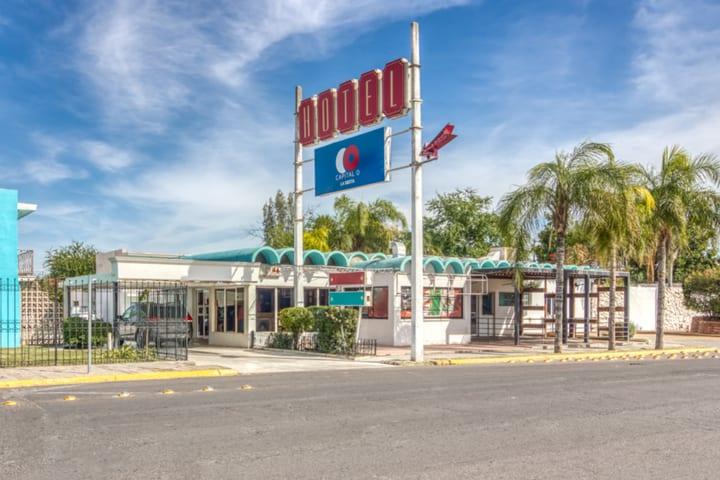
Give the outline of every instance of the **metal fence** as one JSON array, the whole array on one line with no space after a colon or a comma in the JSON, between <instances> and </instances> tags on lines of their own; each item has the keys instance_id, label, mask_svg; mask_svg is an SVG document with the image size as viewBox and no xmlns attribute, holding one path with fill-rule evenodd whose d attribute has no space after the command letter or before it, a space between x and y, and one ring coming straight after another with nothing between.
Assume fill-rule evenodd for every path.
<instances>
[{"instance_id":1,"label":"metal fence","mask_svg":"<svg viewBox=\"0 0 720 480\"><path fill-rule=\"evenodd\" d=\"M191 322L187 310L186 288L180 284L137 282L98 282L90 280L69 285L55 279L42 278L37 280L0 279L0 367L43 366L132 362L164 359L185 361L191 332Z\"/></svg>"}]
</instances>

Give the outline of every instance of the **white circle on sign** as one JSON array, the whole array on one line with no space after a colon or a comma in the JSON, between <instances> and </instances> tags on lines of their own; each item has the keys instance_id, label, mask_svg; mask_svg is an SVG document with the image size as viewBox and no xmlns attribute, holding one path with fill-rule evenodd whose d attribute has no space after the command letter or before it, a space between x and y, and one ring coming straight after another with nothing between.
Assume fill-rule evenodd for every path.
<instances>
[{"instance_id":1,"label":"white circle on sign","mask_svg":"<svg viewBox=\"0 0 720 480\"><path fill-rule=\"evenodd\" d=\"M344 167L344 157L346 149L347 148L342 148L337 152L336 159L336 170L340 173L342 174L346 172L345 168Z\"/></svg>"}]
</instances>

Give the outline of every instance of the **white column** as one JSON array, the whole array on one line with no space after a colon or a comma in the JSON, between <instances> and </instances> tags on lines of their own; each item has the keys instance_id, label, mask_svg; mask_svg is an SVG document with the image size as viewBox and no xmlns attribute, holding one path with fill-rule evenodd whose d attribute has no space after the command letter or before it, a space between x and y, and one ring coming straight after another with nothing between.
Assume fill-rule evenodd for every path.
<instances>
[{"instance_id":1,"label":"white column","mask_svg":"<svg viewBox=\"0 0 720 480\"><path fill-rule=\"evenodd\" d=\"M296 85L295 96L295 157L294 161L295 177L294 199L295 203L294 236L294 284L295 306L300 307L304 306L303 278L302 271L304 253L303 238L304 227L303 210L303 189L302 168L303 154L299 136L299 117L298 119L299 108L302 98L302 88Z\"/></svg>"},{"instance_id":2,"label":"white column","mask_svg":"<svg viewBox=\"0 0 720 480\"><path fill-rule=\"evenodd\" d=\"M412 308L412 333L411 360L421 362L424 358L423 311L423 218L422 165L421 160L422 138L421 107L419 33L419 26L417 22L411 22L411 62L410 66L411 78L411 102L412 112L411 135L412 189L412 205L411 214L412 244L411 253L412 257L411 268Z\"/></svg>"}]
</instances>

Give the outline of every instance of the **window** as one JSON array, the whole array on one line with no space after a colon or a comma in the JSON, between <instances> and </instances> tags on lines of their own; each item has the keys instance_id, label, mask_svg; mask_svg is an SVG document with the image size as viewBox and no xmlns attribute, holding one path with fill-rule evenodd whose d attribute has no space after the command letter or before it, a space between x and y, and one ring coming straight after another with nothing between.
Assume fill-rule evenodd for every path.
<instances>
[{"instance_id":1,"label":"window","mask_svg":"<svg viewBox=\"0 0 720 480\"><path fill-rule=\"evenodd\" d=\"M424 316L428 318L463 318L463 289L435 288L425 288L423 297L424 312ZM401 318L411 318L411 287L401 287Z\"/></svg>"},{"instance_id":2,"label":"window","mask_svg":"<svg viewBox=\"0 0 720 480\"><path fill-rule=\"evenodd\" d=\"M316 306L318 298L317 289L313 288L306 288L304 292L304 305L307 307L312 306Z\"/></svg>"},{"instance_id":3,"label":"window","mask_svg":"<svg viewBox=\"0 0 720 480\"><path fill-rule=\"evenodd\" d=\"M280 288L278 291L278 311L283 310L281 309L289 308L294 306L294 290L291 288Z\"/></svg>"},{"instance_id":4,"label":"window","mask_svg":"<svg viewBox=\"0 0 720 480\"><path fill-rule=\"evenodd\" d=\"M498 303L499 307L514 307L514 300L515 296L514 292L499 292Z\"/></svg>"},{"instance_id":5,"label":"window","mask_svg":"<svg viewBox=\"0 0 720 480\"><path fill-rule=\"evenodd\" d=\"M225 332L225 290L223 289L215 289L216 313L216 332Z\"/></svg>"},{"instance_id":6,"label":"window","mask_svg":"<svg viewBox=\"0 0 720 480\"><path fill-rule=\"evenodd\" d=\"M488 293L483 295L482 296L482 315L494 315L494 303L493 301L494 297L493 293Z\"/></svg>"},{"instance_id":7,"label":"window","mask_svg":"<svg viewBox=\"0 0 720 480\"><path fill-rule=\"evenodd\" d=\"M372 306L368 310L368 318L384 319L388 319L388 287L373 287L372 292Z\"/></svg>"},{"instance_id":8,"label":"window","mask_svg":"<svg viewBox=\"0 0 720 480\"><path fill-rule=\"evenodd\" d=\"M319 296L318 301L319 299L318 305L323 306L328 306L329 304L329 289L319 289Z\"/></svg>"},{"instance_id":9,"label":"window","mask_svg":"<svg viewBox=\"0 0 720 480\"><path fill-rule=\"evenodd\" d=\"M275 302L275 289L267 288L258 288L257 291L256 305L257 331L260 332L275 331L275 326L274 310Z\"/></svg>"},{"instance_id":10,"label":"window","mask_svg":"<svg viewBox=\"0 0 720 480\"><path fill-rule=\"evenodd\" d=\"M228 289L225 291L226 309L226 330L229 332L236 332L236 316L235 293L235 289Z\"/></svg>"}]
</instances>

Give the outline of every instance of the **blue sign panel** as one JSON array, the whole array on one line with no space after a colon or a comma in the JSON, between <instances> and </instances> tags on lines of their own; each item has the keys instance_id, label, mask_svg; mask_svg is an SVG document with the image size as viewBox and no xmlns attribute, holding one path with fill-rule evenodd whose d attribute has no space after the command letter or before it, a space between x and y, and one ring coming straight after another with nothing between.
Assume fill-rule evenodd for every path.
<instances>
[{"instance_id":1,"label":"blue sign panel","mask_svg":"<svg viewBox=\"0 0 720 480\"><path fill-rule=\"evenodd\" d=\"M315 167L315 195L322 195L385 181L389 179L390 138L389 133L390 129L387 127L374 130L316 149L314 161Z\"/></svg>"},{"instance_id":2,"label":"blue sign panel","mask_svg":"<svg viewBox=\"0 0 720 480\"><path fill-rule=\"evenodd\" d=\"M329 306L364 306L365 302L365 295L364 291L351 291L333 292L331 291L329 295Z\"/></svg>"}]
</instances>

